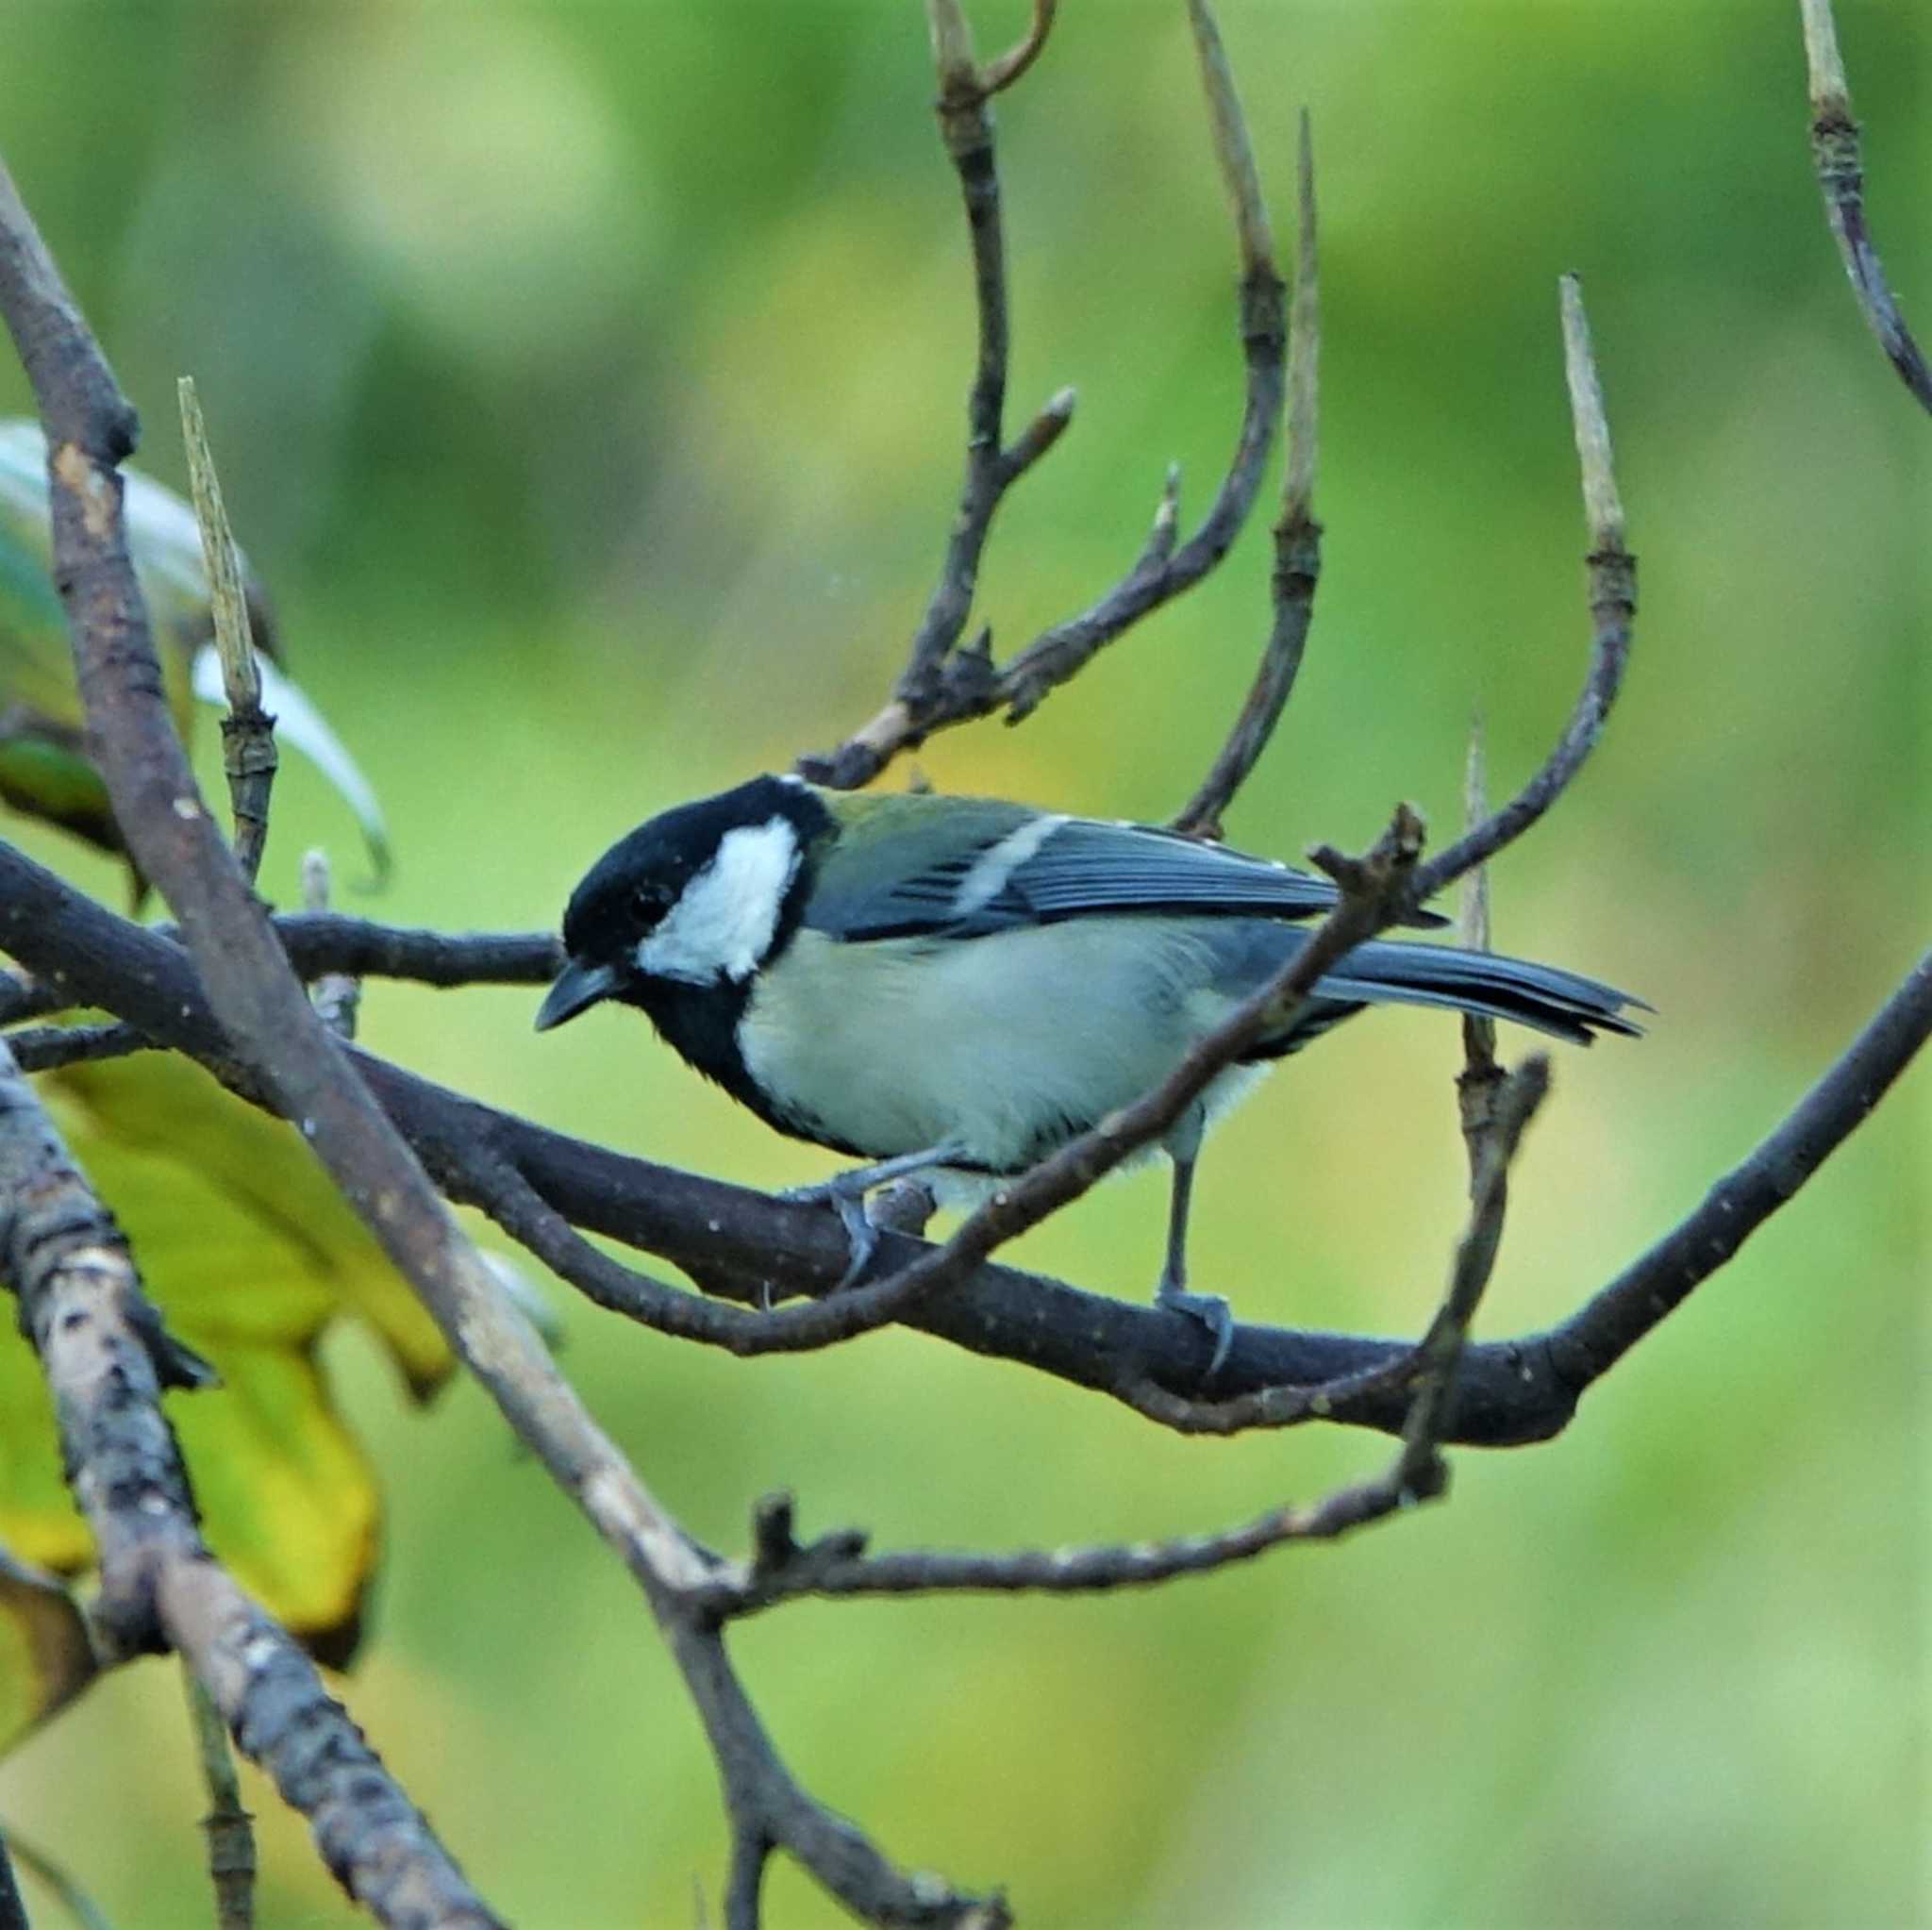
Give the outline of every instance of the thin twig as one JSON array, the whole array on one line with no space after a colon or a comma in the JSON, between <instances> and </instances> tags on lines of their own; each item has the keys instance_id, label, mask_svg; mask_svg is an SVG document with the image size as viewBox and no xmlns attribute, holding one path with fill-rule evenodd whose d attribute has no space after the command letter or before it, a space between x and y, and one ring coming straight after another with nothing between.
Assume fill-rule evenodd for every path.
<instances>
[{"instance_id":1,"label":"thin twig","mask_svg":"<svg viewBox=\"0 0 1932 1930\"><path fill-rule=\"evenodd\" d=\"M1503 849L1541 818L1567 789L1595 747L1622 684L1629 654L1636 604L1636 561L1625 547L1623 511L1616 488L1607 417L1577 278L1565 275L1558 284L1567 374L1590 548L1586 560L1592 639L1584 686L1563 734L1542 766L1514 797L1417 872L1411 886L1418 905Z\"/></svg>"},{"instance_id":2,"label":"thin twig","mask_svg":"<svg viewBox=\"0 0 1932 1930\"><path fill-rule=\"evenodd\" d=\"M251 634L240 554L228 521L193 378L183 375L176 383L193 503L207 567L215 639L229 708L222 723L225 767L235 822L235 855L243 873L252 883L258 876L266 840L271 795L278 762L272 717L261 708L262 685Z\"/></svg>"},{"instance_id":3,"label":"thin twig","mask_svg":"<svg viewBox=\"0 0 1932 1930\"><path fill-rule=\"evenodd\" d=\"M944 146L959 179L973 258L978 339L974 378L969 393L964 479L940 574L911 643L907 663L885 709L834 752L799 759L801 774L841 789L869 782L900 745L916 740L924 718L940 703L948 664L972 611L981 557L995 514L1008 490L1052 448L1072 420L1076 398L1072 388L1059 389L1010 446L1004 444L1004 414L1009 349L1009 325L1001 195L990 98L1020 78L1037 58L1053 25L1052 0L1037 0L1028 35L985 70L976 65L970 27L958 0L928 0L927 8L940 91L935 104ZM972 675L982 653L969 651L952 664L954 683Z\"/></svg>"},{"instance_id":4,"label":"thin twig","mask_svg":"<svg viewBox=\"0 0 1932 1930\"><path fill-rule=\"evenodd\" d=\"M978 68L958 0L927 0L941 83L939 109L947 148L960 166L973 229L981 319L981 355L972 403L967 480L945 566L908 662L886 706L834 751L799 758L800 774L841 789L868 783L897 755L940 729L1000 710L1015 724L1127 628L1196 584L1219 563L1245 522L1265 473L1281 403L1286 334L1283 286L1273 260L1271 232L1245 126L1217 29L1204 0L1189 1L1218 161L1234 215L1241 262L1239 325L1246 374L1242 419L1227 471L1201 524L1184 543L1174 541L1177 481L1169 470L1152 536L1124 577L1086 608L1043 631L1002 667L993 664L987 638L974 649L953 648L964 627L986 527L1015 457L1044 453L1072 412L1073 391L1062 391L1007 455L1001 457L997 408L1004 392L1006 318L990 127L985 111L989 70ZM963 156L980 154L983 181L967 177ZM1034 27L1043 34L1054 9L1037 8Z\"/></svg>"},{"instance_id":5,"label":"thin twig","mask_svg":"<svg viewBox=\"0 0 1932 1930\"><path fill-rule=\"evenodd\" d=\"M1465 1143L1474 1192L1504 1076L1496 1056L1496 1021L1481 1013L1464 1012L1460 1018L1465 1064L1457 1078L1459 1124ZM1458 916L1458 940L1465 949L1482 953L1491 950L1491 905L1488 868L1479 864L1464 876ZM1464 824L1468 830L1486 820L1488 809L1482 722L1479 714L1473 718L1465 768Z\"/></svg>"},{"instance_id":6,"label":"thin twig","mask_svg":"<svg viewBox=\"0 0 1932 1930\"><path fill-rule=\"evenodd\" d=\"M250 1812L242 1805L239 1780L221 1712L199 1677L184 1663L183 1681L200 1765L209 1796L209 1809L201 1822L208 1839L209 1871L215 1895L217 1930L251 1930L255 1921L253 1894L258 1862Z\"/></svg>"},{"instance_id":7,"label":"thin twig","mask_svg":"<svg viewBox=\"0 0 1932 1930\"><path fill-rule=\"evenodd\" d=\"M350 1041L355 1038L361 994L361 981L352 973L327 973L316 979L309 988L309 997L326 1027L338 1037ZM301 868L301 889L304 910L314 915L327 913L330 894L330 871L325 854L318 848L305 853Z\"/></svg>"},{"instance_id":8,"label":"thin twig","mask_svg":"<svg viewBox=\"0 0 1932 1930\"><path fill-rule=\"evenodd\" d=\"M1482 1142L1472 1184L1470 1221L1458 1247L1447 1293L1418 1350L1418 1373L1413 1405L1405 1433L1395 1478L1406 1488L1426 1489L1439 1466L1439 1453L1472 1323L1491 1273L1501 1240L1507 1209L1508 1174L1524 1131L1549 1091L1550 1071L1548 1057L1537 1053L1506 1078L1497 1094L1492 1122Z\"/></svg>"},{"instance_id":9,"label":"thin twig","mask_svg":"<svg viewBox=\"0 0 1932 1930\"><path fill-rule=\"evenodd\" d=\"M1303 657L1321 566L1322 527L1313 515L1312 497L1318 441L1320 323L1316 207L1310 121L1304 108L1298 125L1298 248L1289 326L1286 461L1281 513L1274 527L1273 623L1261 662L1234 726L1204 781L1174 823L1175 828L1192 836L1219 838L1223 813L1261 757L1291 695Z\"/></svg>"},{"instance_id":10,"label":"thin twig","mask_svg":"<svg viewBox=\"0 0 1932 1930\"><path fill-rule=\"evenodd\" d=\"M980 83L985 92L991 95L1006 90L1022 77L1042 50L1057 13L1058 0L1033 0L1032 15L1027 31L1018 42L981 70Z\"/></svg>"},{"instance_id":11,"label":"thin twig","mask_svg":"<svg viewBox=\"0 0 1932 1930\"><path fill-rule=\"evenodd\" d=\"M999 1553L911 1550L874 1555L845 1551L853 1531L802 1547L791 1541L789 1503L779 1519L782 1532L755 1534L762 1555L719 1605L721 1614L748 1614L797 1594L834 1596L947 1591L1087 1592L1149 1585L1217 1570L1291 1543L1333 1539L1444 1492L1448 1477L1438 1450L1454 1404L1468 1329L1492 1268L1502 1230L1506 1174L1525 1127L1547 1090L1548 1060L1535 1056L1509 1080L1443 1300L1414 1356L1414 1387L1400 1446L1388 1471L1373 1480L1344 1486L1312 1506L1280 1507L1223 1531L1162 1540Z\"/></svg>"},{"instance_id":12,"label":"thin twig","mask_svg":"<svg viewBox=\"0 0 1932 1930\"><path fill-rule=\"evenodd\" d=\"M1859 128L1853 113L1848 84L1838 46L1831 0L1800 0L1812 113L1810 134L1814 164L1829 223L1859 308L1889 360L1922 407L1932 412L1932 371L1905 321L1877 254L1864 214L1864 176Z\"/></svg>"},{"instance_id":13,"label":"thin twig","mask_svg":"<svg viewBox=\"0 0 1932 1930\"><path fill-rule=\"evenodd\" d=\"M1001 672L988 708L1005 708L1008 724L1018 724L1125 629L1200 581L1220 562L1245 521L1265 472L1281 404L1286 346L1285 291L1274 260L1272 232L1239 99L1216 24L1206 0L1188 1L1220 173L1234 216L1241 262L1240 329L1246 369L1244 409L1237 447L1213 502L1195 533L1155 566L1141 565L1085 610L1056 624L1023 649Z\"/></svg>"}]
</instances>

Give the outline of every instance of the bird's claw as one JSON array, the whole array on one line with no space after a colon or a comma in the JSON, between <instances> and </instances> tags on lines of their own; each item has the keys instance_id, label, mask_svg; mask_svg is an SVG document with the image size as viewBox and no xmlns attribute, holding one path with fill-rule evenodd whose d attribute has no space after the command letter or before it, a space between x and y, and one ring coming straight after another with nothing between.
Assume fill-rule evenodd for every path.
<instances>
[{"instance_id":1,"label":"bird's claw","mask_svg":"<svg viewBox=\"0 0 1932 1930\"><path fill-rule=\"evenodd\" d=\"M854 1286L862 1277L878 1249L879 1237L865 1209L865 1185L854 1185L842 1174L828 1180L786 1190L779 1197L796 1204L828 1203L837 1213L848 1240L848 1265L831 1291L841 1292Z\"/></svg>"},{"instance_id":2,"label":"bird's claw","mask_svg":"<svg viewBox=\"0 0 1932 1930\"><path fill-rule=\"evenodd\" d=\"M1212 1384L1231 1351L1236 1327L1229 1304L1223 1296L1198 1293L1169 1286L1164 1280L1157 1292L1157 1306L1184 1314L1206 1327L1212 1341L1211 1356L1204 1377L1204 1385Z\"/></svg>"}]
</instances>

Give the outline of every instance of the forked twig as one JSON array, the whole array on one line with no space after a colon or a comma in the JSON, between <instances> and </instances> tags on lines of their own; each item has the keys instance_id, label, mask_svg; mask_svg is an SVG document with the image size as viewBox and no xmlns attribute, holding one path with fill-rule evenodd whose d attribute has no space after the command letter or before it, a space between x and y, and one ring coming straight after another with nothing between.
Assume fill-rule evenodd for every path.
<instances>
[{"instance_id":1,"label":"forked twig","mask_svg":"<svg viewBox=\"0 0 1932 1930\"><path fill-rule=\"evenodd\" d=\"M791 1501L761 1504L753 1539L760 1555L718 1599L721 1614L747 1615L796 1595L835 1596L965 1591L1073 1593L1144 1586L1226 1567L1292 1542L1331 1539L1445 1491L1448 1477L1439 1449L1450 1415L1468 1331L1493 1267L1505 1214L1507 1174L1524 1130L1548 1090L1548 1062L1537 1055L1506 1083L1445 1293L1428 1331L1406 1364L1413 1389L1400 1447L1385 1472L1368 1481L1345 1485L1312 1506L1279 1507L1224 1530L1161 1540L998 1553L907 1550L869 1556L858 1530L838 1531L802 1548L791 1540Z\"/></svg>"},{"instance_id":2,"label":"forked twig","mask_svg":"<svg viewBox=\"0 0 1932 1930\"><path fill-rule=\"evenodd\" d=\"M1252 507L1270 454L1281 400L1285 340L1284 293L1247 132L1217 28L1205 0L1189 3L1220 170L1232 207L1241 257L1240 329L1247 373L1242 420L1230 465L1199 528L1177 542L1177 482L1170 470L1151 537L1124 576L1086 608L1048 628L1002 666L992 662L990 633L960 649L988 525L1007 485L1056 440L1073 412L1073 391L1061 391L1008 451L999 442L1007 347L1007 315L990 121L984 112L991 76L1006 67L978 68L958 0L928 0L940 73L941 130L965 189L979 298L981 357L970 407L967 476L942 574L890 703L834 751L800 757L800 774L843 790L868 783L897 755L940 729L1002 709L1016 724L1127 628L1202 579L1224 556ZM1054 8L1041 7L1023 50L1050 27ZM1039 50L1037 45L999 84L1008 84Z\"/></svg>"},{"instance_id":3,"label":"forked twig","mask_svg":"<svg viewBox=\"0 0 1932 1930\"><path fill-rule=\"evenodd\" d=\"M940 574L888 706L834 754L800 759L801 773L841 789L870 781L940 701L944 673L971 613L981 557L994 515L1008 490L1051 449L1072 420L1076 397L1071 387L1058 390L1009 446L1003 440L1009 344L1009 326L1001 192L989 100L1020 78L1043 48L1057 8L1051 0L1037 0L1029 32L1022 42L988 67L978 65L960 0L926 0L940 92L935 104L944 146L959 178L973 258L978 340L974 377L968 398L968 433L961 494ZM983 647L954 659L954 681L985 658Z\"/></svg>"}]
</instances>

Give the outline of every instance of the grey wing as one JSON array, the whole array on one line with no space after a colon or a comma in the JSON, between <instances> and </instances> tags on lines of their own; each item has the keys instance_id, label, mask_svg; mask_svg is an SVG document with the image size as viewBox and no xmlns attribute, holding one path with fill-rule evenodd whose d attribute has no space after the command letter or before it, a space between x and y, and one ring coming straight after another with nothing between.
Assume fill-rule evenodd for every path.
<instances>
[{"instance_id":1,"label":"grey wing","mask_svg":"<svg viewBox=\"0 0 1932 1930\"><path fill-rule=\"evenodd\" d=\"M1086 916L1144 912L1296 920L1323 914L1336 903L1336 887L1326 878L1150 826L1064 818L988 806L980 817L913 873L865 897L816 890L807 912L808 923L852 940L941 933L962 939ZM1417 923L1441 923L1433 914L1422 914Z\"/></svg>"}]
</instances>

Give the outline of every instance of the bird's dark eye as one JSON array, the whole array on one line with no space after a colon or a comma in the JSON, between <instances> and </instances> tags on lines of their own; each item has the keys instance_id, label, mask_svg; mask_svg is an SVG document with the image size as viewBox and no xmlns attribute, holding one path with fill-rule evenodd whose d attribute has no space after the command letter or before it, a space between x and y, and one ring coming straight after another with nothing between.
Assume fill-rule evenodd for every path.
<instances>
[{"instance_id":1,"label":"bird's dark eye","mask_svg":"<svg viewBox=\"0 0 1932 1930\"><path fill-rule=\"evenodd\" d=\"M669 897L661 886L644 885L635 888L632 896L633 907L641 919L647 923L657 923L669 908Z\"/></svg>"}]
</instances>

